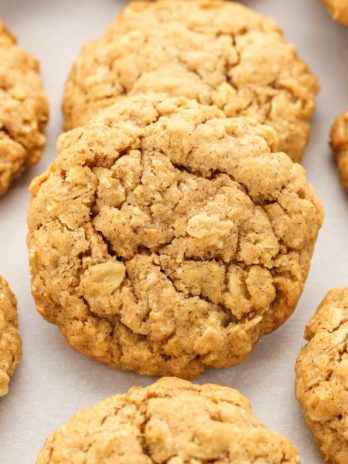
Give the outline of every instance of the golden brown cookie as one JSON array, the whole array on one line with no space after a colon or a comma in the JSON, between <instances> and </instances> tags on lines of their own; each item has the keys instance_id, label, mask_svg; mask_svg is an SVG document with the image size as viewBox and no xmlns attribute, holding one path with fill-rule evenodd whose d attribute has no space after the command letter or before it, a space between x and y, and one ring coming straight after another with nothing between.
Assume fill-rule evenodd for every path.
<instances>
[{"instance_id":1,"label":"golden brown cookie","mask_svg":"<svg viewBox=\"0 0 348 464\"><path fill-rule=\"evenodd\" d=\"M63 427L54 432L48 439L37 460L37 464L60 464L95 463L140 464L163 463L173 464L196 463L253 464L257 462L264 464L300 464L300 459L297 451L289 441L268 429L253 414L249 401L236 390L218 385L194 385L189 382L174 378L164 378L146 388L133 387L127 394L111 397L90 408L78 413Z\"/></svg>"},{"instance_id":2,"label":"golden brown cookie","mask_svg":"<svg viewBox=\"0 0 348 464\"><path fill-rule=\"evenodd\" d=\"M17 46L16 40L6 28L5 24L0 19L0 148L0 195L5 193L13 181L28 167L36 163L40 158L45 145L45 137L44 132L48 116L48 103L43 91L39 73L39 63L34 57Z\"/></svg>"},{"instance_id":3,"label":"golden brown cookie","mask_svg":"<svg viewBox=\"0 0 348 464\"><path fill-rule=\"evenodd\" d=\"M330 13L335 20L340 22L341 23L346 26L348 26L348 0L322 0L328 7Z\"/></svg>"},{"instance_id":4,"label":"golden brown cookie","mask_svg":"<svg viewBox=\"0 0 348 464\"><path fill-rule=\"evenodd\" d=\"M246 119L226 119L219 109L182 98L142 95L122 99L84 127L63 135L58 141L59 157L48 171L32 183L28 241L30 252L33 294L39 311L46 319L58 325L69 343L84 354L121 369L136 370L143 374L194 377L208 366L227 367L242 361L250 352L260 337L282 324L294 310L306 278L314 245L323 217L321 204L307 182L303 168L283 153L272 153L276 139L274 129Z\"/></svg>"},{"instance_id":5,"label":"golden brown cookie","mask_svg":"<svg viewBox=\"0 0 348 464\"><path fill-rule=\"evenodd\" d=\"M10 378L21 358L22 352L22 348L21 339L18 330L18 325L17 306L16 299L5 280L0 276L0 398L8 393Z\"/></svg>"},{"instance_id":6,"label":"golden brown cookie","mask_svg":"<svg viewBox=\"0 0 348 464\"><path fill-rule=\"evenodd\" d=\"M333 126L331 133L331 145L336 155L336 159L339 173L341 180L343 186L348 190L348 110L337 118Z\"/></svg>"},{"instance_id":7,"label":"golden brown cookie","mask_svg":"<svg viewBox=\"0 0 348 464\"><path fill-rule=\"evenodd\" d=\"M318 88L317 81L308 68L299 58L294 47L287 42L276 24L238 3L218 0L161 0L156 2L138 1L129 4L103 37L87 44L74 65L66 86L63 108L65 117L65 129L71 129L84 124L101 109L111 105L117 97L142 93L165 92L172 96L184 96L197 99L200 103L217 105L229 117L238 115L252 117L275 128L280 136L280 150L286 152L294 161L300 161L310 133L310 121Z\"/></svg>"},{"instance_id":8,"label":"golden brown cookie","mask_svg":"<svg viewBox=\"0 0 348 464\"><path fill-rule=\"evenodd\" d=\"M312 431L320 449L324 461L330 464L347 464L348 460L348 326L348 288L331 290L327 295L306 328L305 337L308 343L302 350L298 358L296 369L296 387L298 399L302 406L305 418Z\"/></svg>"}]
</instances>

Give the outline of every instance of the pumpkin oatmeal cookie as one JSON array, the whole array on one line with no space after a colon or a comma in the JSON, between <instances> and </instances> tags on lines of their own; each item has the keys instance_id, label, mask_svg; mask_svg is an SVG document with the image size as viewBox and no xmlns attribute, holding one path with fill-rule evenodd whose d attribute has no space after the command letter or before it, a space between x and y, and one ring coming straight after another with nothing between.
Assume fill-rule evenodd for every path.
<instances>
[{"instance_id":1,"label":"pumpkin oatmeal cookie","mask_svg":"<svg viewBox=\"0 0 348 464\"><path fill-rule=\"evenodd\" d=\"M298 452L289 441L268 429L253 415L250 402L236 390L218 385L194 385L186 381L174 378L165 378L146 388L133 388L123 395L117 395L101 402L95 406L78 413L63 427L54 432L48 439L37 460L37 464L75 464L84 462L130 464L140 464L163 463L173 464L196 463L252 464L259 462L265 464L300 464Z\"/></svg>"},{"instance_id":2,"label":"pumpkin oatmeal cookie","mask_svg":"<svg viewBox=\"0 0 348 464\"><path fill-rule=\"evenodd\" d=\"M0 397L1 397L7 394L9 389L10 378L21 358L22 348L21 339L18 330L18 322L16 298L11 291L6 281L0 276Z\"/></svg>"},{"instance_id":3,"label":"pumpkin oatmeal cookie","mask_svg":"<svg viewBox=\"0 0 348 464\"><path fill-rule=\"evenodd\" d=\"M84 126L61 136L58 143L59 156L47 172L33 182L28 235L32 277L32 289L38 310L48 320L58 325L63 335L75 349L93 358L118 368L137 371L149 375L174 375L192 378L209 366L226 367L242 361L251 351L261 336L272 331L285 321L294 310L306 279L315 242L323 217L321 204L306 178L304 169L282 153L276 153L277 136L273 129L244 118L227 118L216 107L200 105L193 99L140 95L122 99Z\"/></svg>"},{"instance_id":4,"label":"pumpkin oatmeal cookie","mask_svg":"<svg viewBox=\"0 0 348 464\"><path fill-rule=\"evenodd\" d=\"M305 336L308 342L299 355L296 368L296 384L297 396L303 410L305 418L313 433L325 462L329 464L346 464L348 460L348 314L348 288L332 290L328 293L315 314L306 327Z\"/></svg>"},{"instance_id":5,"label":"pumpkin oatmeal cookie","mask_svg":"<svg viewBox=\"0 0 348 464\"><path fill-rule=\"evenodd\" d=\"M331 145L335 153L337 165L343 187L348 190L348 109L346 112L341 114L336 120L333 126L331 133Z\"/></svg>"},{"instance_id":6,"label":"pumpkin oatmeal cookie","mask_svg":"<svg viewBox=\"0 0 348 464\"><path fill-rule=\"evenodd\" d=\"M322 0L322 2L326 4L332 17L337 21L346 26L348 26L348 0Z\"/></svg>"},{"instance_id":7,"label":"pumpkin oatmeal cookie","mask_svg":"<svg viewBox=\"0 0 348 464\"><path fill-rule=\"evenodd\" d=\"M43 91L39 71L38 61L34 57L17 46L16 40L7 29L4 23L0 19L0 154L0 195L5 193L15 179L19 177L26 168L36 163L40 158L46 142L44 132L48 118L48 103Z\"/></svg>"},{"instance_id":8,"label":"pumpkin oatmeal cookie","mask_svg":"<svg viewBox=\"0 0 348 464\"><path fill-rule=\"evenodd\" d=\"M63 106L66 130L83 125L101 109L110 106L118 97L143 93L166 93L171 96L184 96L195 99L201 103L217 105L228 116L247 116L272 126L278 132L280 139L280 150L286 152L294 161L300 161L310 134L310 122L318 89L317 81L307 66L298 56L296 49L286 41L279 27L272 21L238 3L219 0L160 0L155 2L137 1L130 3L112 25L104 36L87 44L73 66L66 88Z\"/></svg>"}]
</instances>

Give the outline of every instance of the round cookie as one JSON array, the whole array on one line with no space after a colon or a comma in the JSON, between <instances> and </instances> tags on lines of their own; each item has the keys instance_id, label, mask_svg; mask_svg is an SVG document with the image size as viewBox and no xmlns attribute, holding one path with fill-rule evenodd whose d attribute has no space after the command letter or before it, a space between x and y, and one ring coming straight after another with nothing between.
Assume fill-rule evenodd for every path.
<instances>
[{"instance_id":1,"label":"round cookie","mask_svg":"<svg viewBox=\"0 0 348 464\"><path fill-rule=\"evenodd\" d=\"M306 421L311 429L320 449L324 461L330 464L346 464L348 460L348 350L348 288L331 290L325 297L314 316L306 327L305 336L308 342L299 355L296 367L296 385L297 397L302 407Z\"/></svg>"},{"instance_id":2,"label":"round cookie","mask_svg":"<svg viewBox=\"0 0 348 464\"><path fill-rule=\"evenodd\" d=\"M333 18L334 19L339 22L346 26L348 26L348 0L322 0L328 7L329 11Z\"/></svg>"},{"instance_id":3,"label":"round cookie","mask_svg":"<svg viewBox=\"0 0 348 464\"><path fill-rule=\"evenodd\" d=\"M336 120L333 126L331 133L331 145L336 155L336 159L339 173L341 180L343 186L348 190L348 110L339 116Z\"/></svg>"},{"instance_id":4,"label":"round cookie","mask_svg":"<svg viewBox=\"0 0 348 464\"><path fill-rule=\"evenodd\" d=\"M21 358L22 352L22 348L21 339L18 330L18 324L17 307L16 299L5 280L0 275L0 398L8 393L10 378Z\"/></svg>"},{"instance_id":5,"label":"round cookie","mask_svg":"<svg viewBox=\"0 0 348 464\"><path fill-rule=\"evenodd\" d=\"M58 325L69 343L84 354L118 368L137 371L149 375L174 375L191 378L208 366L227 367L242 361L254 347L261 335L269 333L285 321L295 308L306 278L314 245L323 217L321 204L307 182L303 168L284 154L272 152L276 142L275 130L247 119L235 118L227 119L215 106L203 106L192 100L162 96L139 96L121 99L85 126L63 135L58 142L59 156L47 172L32 183L28 242L30 253L33 292L38 310L46 319Z\"/></svg>"},{"instance_id":6,"label":"round cookie","mask_svg":"<svg viewBox=\"0 0 348 464\"><path fill-rule=\"evenodd\" d=\"M101 402L95 406L78 413L63 427L52 434L48 439L36 462L40 464L71 464L83 462L133 464L169 463L168 464L199 463L252 464L258 462L265 464L300 464L300 459L297 451L289 441L268 429L253 415L250 402L236 390L218 385L194 385L189 382L174 378L164 378L146 388L133 387L127 394L114 396Z\"/></svg>"},{"instance_id":7,"label":"round cookie","mask_svg":"<svg viewBox=\"0 0 348 464\"><path fill-rule=\"evenodd\" d=\"M37 60L31 55L19 48L16 44L16 40L6 28L5 24L0 19L0 53L1 57L0 64L0 195L5 193L13 181L28 167L36 163L40 158L46 142L44 132L48 116L48 103L43 91L39 73L39 65Z\"/></svg>"},{"instance_id":8,"label":"round cookie","mask_svg":"<svg viewBox=\"0 0 348 464\"><path fill-rule=\"evenodd\" d=\"M276 24L238 3L218 0L161 0L154 2L136 1L129 4L103 37L87 44L74 65L66 86L63 108L66 130L83 125L101 109L111 105L117 97L142 93L166 93L171 96L183 96L195 99L204 104L215 104L229 116L248 116L275 128L280 138L280 150L286 152L294 161L300 161L310 134L310 121L318 88L317 81L308 68L299 58L294 47L287 42Z\"/></svg>"}]
</instances>

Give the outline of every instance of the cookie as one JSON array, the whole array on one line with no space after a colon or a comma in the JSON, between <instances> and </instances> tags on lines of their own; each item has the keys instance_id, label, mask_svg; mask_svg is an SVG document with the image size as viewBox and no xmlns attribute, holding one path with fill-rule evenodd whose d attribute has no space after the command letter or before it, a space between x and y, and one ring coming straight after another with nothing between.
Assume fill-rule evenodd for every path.
<instances>
[{"instance_id":1,"label":"cookie","mask_svg":"<svg viewBox=\"0 0 348 464\"><path fill-rule=\"evenodd\" d=\"M66 425L52 434L48 439L37 460L37 464L69 464L83 462L133 464L169 463L173 464L218 462L238 464L252 464L258 462L266 464L300 464L298 452L289 441L268 429L253 414L249 401L236 390L218 385L194 385L189 382L174 378L164 378L146 388L133 387L127 394L114 396L103 401L93 407L77 413Z\"/></svg>"},{"instance_id":2,"label":"cookie","mask_svg":"<svg viewBox=\"0 0 348 464\"><path fill-rule=\"evenodd\" d=\"M328 7L330 13L335 20L340 22L341 23L346 26L348 26L348 0L322 0Z\"/></svg>"},{"instance_id":3,"label":"cookie","mask_svg":"<svg viewBox=\"0 0 348 464\"><path fill-rule=\"evenodd\" d=\"M301 160L310 132L310 121L318 88L317 81L304 62L300 60L294 47L287 42L276 24L238 3L218 0L200 0L189 2L185 0L161 0L156 2L136 1L129 4L103 37L87 44L74 65L66 86L63 108L66 130L83 125L101 109L111 105L120 96L159 92L196 99L203 104L214 104L224 110L226 117L237 116L252 117L275 128L280 136L280 150L285 152L295 161Z\"/></svg>"},{"instance_id":4,"label":"cookie","mask_svg":"<svg viewBox=\"0 0 348 464\"><path fill-rule=\"evenodd\" d=\"M331 145L336 155L336 160L341 180L343 186L348 190L348 110L339 116L336 120L333 126L331 133Z\"/></svg>"},{"instance_id":5,"label":"cookie","mask_svg":"<svg viewBox=\"0 0 348 464\"><path fill-rule=\"evenodd\" d=\"M275 130L247 119L235 118L227 119L217 107L200 105L192 99L142 95L122 99L85 126L62 136L58 142L59 156L49 170L32 183L28 242L30 252L33 294L39 311L46 319L58 325L69 343L84 354L118 368L137 371L149 375L174 375L191 378L200 373L206 366L227 367L242 361L250 352L262 334L270 332L283 323L294 310L306 278L314 245L322 219L322 208L312 188L308 185L303 168L292 162L286 154L271 153L276 140Z\"/></svg>"},{"instance_id":6,"label":"cookie","mask_svg":"<svg viewBox=\"0 0 348 464\"><path fill-rule=\"evenodd\" d=\"M296 386L297 396L303 410L306 421L311 429L319 447L324 461L330 464L346 464L348 460L348 353L348 288L331 290L325 297L314 316L306 327L305 336L308 342L299 355L296 368Z\"/></svg>"},{"instance_id":7,"label":"cookie","mask_svg":"<svg viewBox=\"0 0 348 464\"><path fill-rule=\"evenodd\" d=\"M39 63L34 57L17 46L16 40L6 28L5 24L0 19L0 53L1 57L0 64L0 195L5 193L13 181L28 167L36 163L40 158L46 142L44 132L48 117L48 103L43 91L39 73Z\"/></svg>"},{"instance_id":8,"label":"cookie","mask_svg":"<svg viewBox=\"0 0 348 464\"><path fill-rule=\"evenodd\" d=\"M0 397L2 397L8 393L10 378L21 358L22 352L22 347L21 340L18 329L18 322L16 298L11 291L6 281L0 276Z\"/></svg>"}]
</instances>

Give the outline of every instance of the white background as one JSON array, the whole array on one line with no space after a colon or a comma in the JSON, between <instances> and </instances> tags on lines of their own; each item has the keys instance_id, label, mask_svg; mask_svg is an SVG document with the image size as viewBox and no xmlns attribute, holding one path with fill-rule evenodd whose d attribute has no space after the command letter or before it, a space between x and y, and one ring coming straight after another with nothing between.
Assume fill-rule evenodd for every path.
<instances>
[{"instance_id":1,"label":"white background","mask_svg":"<svg viewBox=\"0 0 348 464\"><path fill-rule=\"evenodd\" d=\"M84 42L101 34L126 1L108 0L0 0L0 15L19 38L20 45L34 53L41 60L44 85L50 101L51 117L48 132L48 146L41 162L17 182L6 196L0 199L0 273L7 278L18 298L20 322L24 345L24 357L12 381L10 394L0 401L0 464L33 464L46 436L57 427L66 422L75 411L94 404L100 399L118 392L124 392L132 385L147 385L151 379L115 371L94 362L73 351L62 339L57 328L46 323L36 312L30 292L27 252L25 242L29 182L36 175L40 174L55 157L55 141L60 132L61 124L60 107L64 82L70 67ZM313 125L313 136L304 159L310 180L316 187L326 209L326 221L318 242L309 279L304 294L293 317L278 331L263 339L248 360L238 367L224 370L212 370L199 377L198 382L214 382L236 387L252 401L256 415L270 427L291 439L299 449L304 464L321 463L310 434L305 425L294 395L294 363L302 342L304 326L329 288L348 285L348 201L338 182L335 168L327 143L329 129L335 116L348 105L348 30L331 21L319 0L249 0L244 3L276 19L285 31L288 38L296 44L302 57L306 59L320 79L322 88Z\"/></svg>"}]
</instances>

